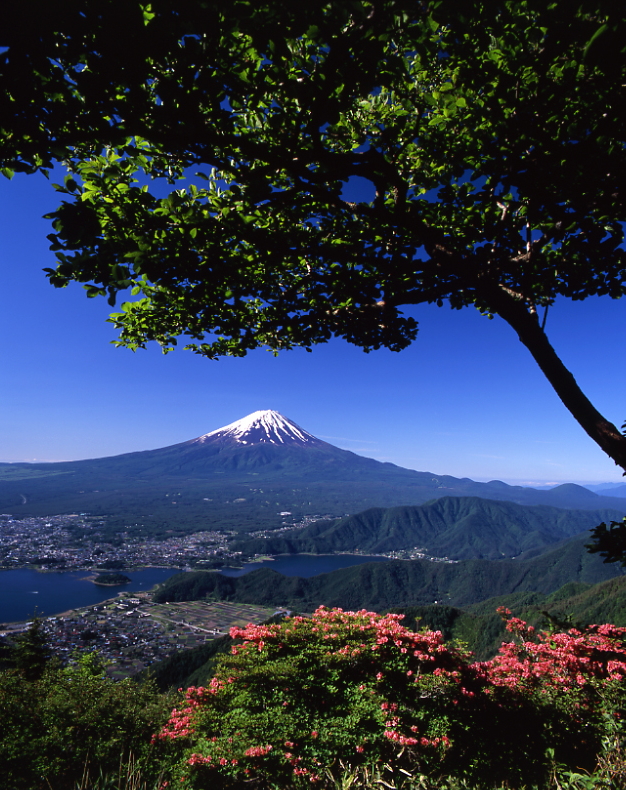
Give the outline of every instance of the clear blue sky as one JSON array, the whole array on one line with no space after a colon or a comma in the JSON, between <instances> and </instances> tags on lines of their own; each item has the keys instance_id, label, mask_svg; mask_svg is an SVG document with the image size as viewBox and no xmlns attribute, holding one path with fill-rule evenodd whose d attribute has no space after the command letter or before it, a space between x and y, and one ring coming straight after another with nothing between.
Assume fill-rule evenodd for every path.
<instances>
[{"instance_id":1,"label":"clear blue sky","mask_svg":"<svg viewBox=\"0 0 626 790\"><path fill-rule=\"evenodd\" d=\"M0 383L0 461L53 461L98 457L166 446L206 433L258 409L274 408L312 433L340 447L417 470L482 480L499 479L509 482L623 482L620 472L585 434L561 404L512 330L499 319L489 321L470 308L460 312L428 305L416 311L421 330L415 345L400 354L383 351L367 354L340 341L316 348L311 354L298 350L275 357L263 350L242 359L204 360L180 349L164 357L157 346L135 353L111 346L115 331L105 322L108 308L105 300L87 300L80 285L57 291L49 285L41 269L55 266L46 236L52 230L41 215L57 207L60 197L41 176L17 177L11 183L0 177L2 310L0 316L2 344L2 379ZM619 426L626 418L626 367L623 361L626 301L595 299L580 303L563 302L550 309L547 326L549 338L594 404Z\"/></svg>"}]
</instances>

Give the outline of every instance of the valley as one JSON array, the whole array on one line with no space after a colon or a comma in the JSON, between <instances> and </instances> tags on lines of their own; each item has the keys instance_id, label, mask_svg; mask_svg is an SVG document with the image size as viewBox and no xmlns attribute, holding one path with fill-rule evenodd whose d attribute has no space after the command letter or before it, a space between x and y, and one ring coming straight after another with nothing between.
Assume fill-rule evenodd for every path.
<instances>
[{"instance_id":1,"label":"valley","mask_svg":"<svg viewBox=\"0 0 626 790\"><path fill-rule=\"evenodd\" d=\"M3 569L34 568L43 571L84 571L92 576L147 566L185 570L163 581L150 597L152 613L179 608L199 611L193 638L174 643L189 650L208 629L210 607L261 607L263 612L283 608L312 613L320 605L380 611L401 607L433 622L451 610L470 613L473 607L487 606L480 616L492 614L501 599L526 604L535 597L565 601L584 590L619 582L621 569L586 551L592 529L601 522L619 521L626 513L626 498L600 495L575 484L540 490L414 471L355 455L320 440L276 412L264 411L184 443L157 450L87 461L32 465L24 464L0 465L0 564ZM282 561L254 570L250 563L238 574L218 572L266 557L309 557L311 569L294 576L276 572ZM333 571L315 572L315 558L349 557ZM611 615L615 623L623 617L620 603ZM143 634L145 611L135 617ZM132 584L119 594L132 595ZM164 653L147 660L163 660ZM480 643L476 632L470 641Z\"/></svg>"}]
</instances>

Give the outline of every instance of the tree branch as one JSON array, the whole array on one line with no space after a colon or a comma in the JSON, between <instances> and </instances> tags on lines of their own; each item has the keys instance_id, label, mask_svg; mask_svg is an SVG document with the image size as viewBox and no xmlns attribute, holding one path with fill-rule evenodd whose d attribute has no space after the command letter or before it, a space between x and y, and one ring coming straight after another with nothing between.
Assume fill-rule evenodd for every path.
<instances>
[{"instance_id":1,"label":"tree branch","mask_svg":"<svg viewBox=\"0 0 626 790\"><path fill-rule=\"evenodd\" d=\"M521 342L525 345L563 403L580 425L604 452L626 471L626 437L595 408L579 387L573 375L565 366L551 345L536 316L530 313L522 299L515 297L496 284L491 287L481 289L492 309L516 331Z\"/></svg>"}]
</instances>

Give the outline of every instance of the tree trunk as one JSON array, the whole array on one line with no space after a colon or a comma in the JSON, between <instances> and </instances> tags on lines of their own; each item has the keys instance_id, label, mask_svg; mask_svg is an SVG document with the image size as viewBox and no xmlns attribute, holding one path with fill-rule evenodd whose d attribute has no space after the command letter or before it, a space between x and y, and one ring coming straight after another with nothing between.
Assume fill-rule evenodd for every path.
<instances>
[{"instance_id":1,"label":"tree trunk","mask_svg":"<svg viewBox=\"0 0 626 790\"><path fill-rule=\"evenodd\" d=\"M577 421L587 433L616 464L626 471L626 437L594 407L581 390L571 372L567 369L550 344L545 333L540 326L536 314L531 314L523 301L499 287L495 286L488 294L488 301L494 311L516 331L521 342L525 345L563 403Z\"/></svg>"}]
</instances>

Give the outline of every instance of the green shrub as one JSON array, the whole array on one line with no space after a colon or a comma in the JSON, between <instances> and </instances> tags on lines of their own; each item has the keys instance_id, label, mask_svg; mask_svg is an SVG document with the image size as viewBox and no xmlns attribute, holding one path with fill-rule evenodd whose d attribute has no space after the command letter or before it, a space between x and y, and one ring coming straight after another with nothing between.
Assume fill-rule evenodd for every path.
<instances>
[{"instance_id":1,"label":"green shrub","mask_svg":"<svg viewBox=\"0 0 626 790\"><path fill-rule=\"evenodd\" d=\"M5 790L51 790L73 790L85 775L115 774L131 762L148 777L158 770L151 761L150 736L166 719L173 700L162 695L149 683L140 685L131 680L115 682L105 676L93 658L89 656L67 670L48 666L37 680L28 681L20 672L11 670L0 673L0 710L2 714L3 734L0 740L0 786Z\"/></svg>"}]
</instances>

